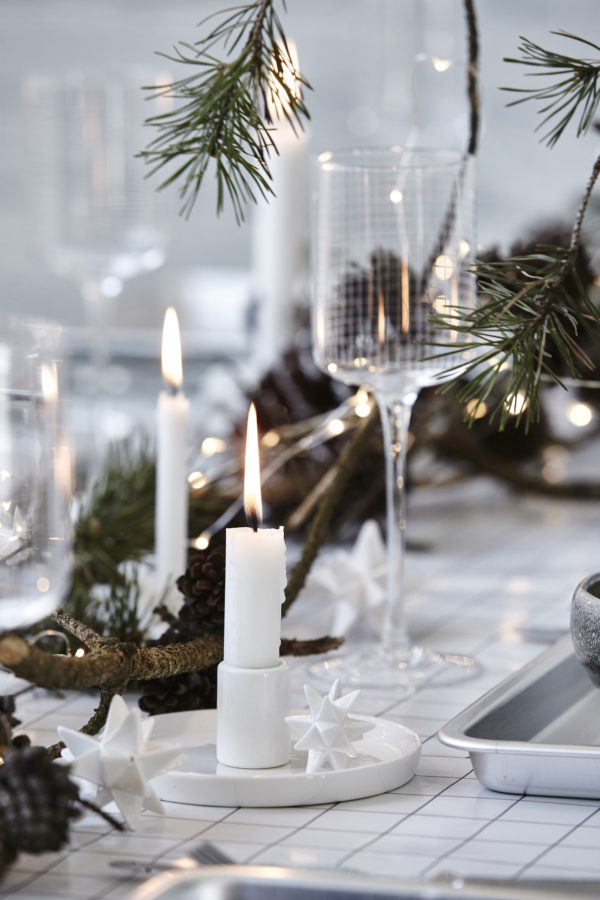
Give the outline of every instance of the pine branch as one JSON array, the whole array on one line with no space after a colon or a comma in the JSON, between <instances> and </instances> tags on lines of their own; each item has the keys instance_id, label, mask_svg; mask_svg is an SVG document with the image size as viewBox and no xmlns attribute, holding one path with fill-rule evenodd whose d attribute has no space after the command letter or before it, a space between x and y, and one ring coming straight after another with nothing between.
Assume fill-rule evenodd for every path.
<instances>
[{"instance_id":1,"label":"pine branch","mask_svg":"<svg viewBox=\"0 0 600 900\"><path fill-rule=\"evenodd\" d=\"M596 114L600 100L600 57L592 60L578 58L548 50L522 36L519 49L522 54L521 58L505 58L506 62L522 64L534 69L530 76L552 79L542 88L502 88L509 91L525 95L507 104L511 107L530 100L539 103L537 114L543 117L536 127L536 131L549 127L541 139L550 147L554 146L573 119L578 116L576 133L578 137L586 133ZM600 46L590 41L559 29L550 33L584 44L600 54Z\"/></svg>"},{"instance_id":2,"label":"pine branch","mask_svg":"<svg viewBox=\"0 0 600 900\"><path fill-rule=\"evenodd\" d=\"M449 454L471 464L480 473L484 473L502 481L517 490L548 497L597 502L600 498L600 482L577 481L551 482L516 464L514 459L508 459L504 456L491 450L469 430L463 428L451 430L441 435L430 438L433 447L445 455Z\"/></svg>"},{"instance_id":3,"label":"pine branch","mask_svg":"<svg viewBox=\"0 0 600 900\"><path fill-rule=\"evenodd\" d=\"M449 328L465 339L445 344L448 354L464 349L469 351L470 359L467 365L447 370L450 380L444 391L460 380L459 398L470 406L466 418L473 418L480 402L485 403L501 378L505 385L492 412L492 419L498 416L501 429L511 414L525 421L526 428L539 417L539 389L544 376L560 384L562 369L575 379L582 378L582 370L593 366L580 344L580 335L585 332L593 341L600 341L600 312L579 280L576 267L584 217L600 172L600 160L598 156L591 172L574 221L568 251L554 247L539 247L537 252L525 257L512 257L497 263L478 263L476 270L484 302L474 310L458 310L451 317L439 316L431 317L435 327ZM560 77L541 89L515 89L526 95L508 105L513 105L533 99L544 104L540 111L545 117L538 127L553 124L543 139L552 147L578 112L577 136L586 132L596 113L600 99L600 59L591 61L549 51L522 37L522 59L506 58L508 62L525 64L539 70L530 74ZM600 51L600 45L560 30L555 33Z\"/></svg>"},{"instance_id":4,"label":"pine branch","mask_svg":"<svg viewBox=\"0 0 600 900\"><path fill-rule=\"evenodd\" d=\"M135 579L123 575L123 567L126 563L134 567L154 546L155 462L149 450L137 448L133 442L125 448L113 453L108 461L106 474L75 524L74 547L74 562L69 590L65 599L65 605L74 618L86 621L93 630L115 632L115 621L125 622L135 605ZM106 587L107 599L100 601L94 598L92 592L97 585ZM122 628L119 636L125 639L133 638L137 623L136 619L131 629Z\"/></svg>"},{"instance_id":5,"label":"pine branch","mask_svg":"<svg viewBox=\"0 0 600 900\"><path fill-rule=\"evenodd\" d=\"M595 162L576 216L568 249L545 247L527 257L515 257L493 263L478 263L479 291L487 300L474 310L458 312L456 317L435 316L433 324L465 335L465 340L445 344L451 354L462 348L470 353L469 363L447 371L455 377L442 390L447 390L460 378L459 400L470 405L472 419L480 402L486 402L500 379L504 377L504 387L492 412L492 420L498 416L501 429L510 415L516 415L517 423L524 419L526 430L539 416L539 388L543 375L562 385L559 367L551 351L552 347L571 377L580 378L583 370L593 368L591 361L579 344L579 336L584 331L596 342L600 342L600 312L577 276L576 265L584 216L594 187L600 174L600 156Z\"/></svg>"},{"instance_id":6,"label":"pine branch","mask_svg":"<svg viewBox=\"0 0 600 900\"><path fill-rule=\"evenodd\" d=\"M499 418L500 429L504 427L509 416L516 416L517 423L524 419L526 429L539 418L539 390L542 376L547 375L556 383L562 384L559 368L550 351L551 343L571 377L579 378L583 369L592 367L589 359L578 343L577 337L583 329L596 341L600 341L600 316L579 281L563 249L549 247L545 252L478 266L481 288L488 297L487 302L472 311L465 311L461 319L443 320L443 325L465 335L465 340L446 345L453 354L462 348L471 354L467 365L451 372L460 382L458 399L469 405L471 418L475 415L479 403L487 403L496 385L503 384L491 413L491 420ZM447 391L453 381L442 388Z\"/></svg>"},{"instance_id":7,"label":"pine branch","mask_svg":"<svg viewBox=\"0 0 600 900\"><path fill-rule=\"evenodd\" d=\"M308 81L296 70L281 22L274 8L275 0L260 0L217 13L220 18L204 37L192 45L180 42L170 54L161 54L172 62L185 65L191 72L173 83L150 89L155 97L171 98L181 103L174 109L151 117L146 122L159 132L140 155L150 167L150 176L160 171L163 176L161 189L177 181L183 202L181 213L189 218L209 168L213 168L217 184L217 212L221 212L228 196L238 223L243 221L246 204L273 193L269 160L272 153L278 154L273 118L285 118L294 130L302 130L309 115L302 96L302 88L310 88ZM224 58L214 55L220 47ZM211 16L199 24L204 25L216 16Z\"/></svg>"}]
</instances>

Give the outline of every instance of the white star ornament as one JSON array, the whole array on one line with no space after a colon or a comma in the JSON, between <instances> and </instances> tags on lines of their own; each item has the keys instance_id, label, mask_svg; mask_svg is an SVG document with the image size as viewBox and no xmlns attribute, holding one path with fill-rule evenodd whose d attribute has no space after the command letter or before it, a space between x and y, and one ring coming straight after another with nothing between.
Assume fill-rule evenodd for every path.
<instances>
[{"instance_id":1,"label":"white star ornament","mask_svg":"<svg viewBox=\"0 0 600 900\"><path fill-rule=\"evenodd\" d=\"M128 709L122 697L116 695L112 699L106 723L99 739L64 727L57 728L59 735L66 745L68 752L63 751L63 758L70 761L73 775L97 785L95 802L101 807L112 800L117 804L128 826L133 829L137 826L143 808L160 814L164 812L161 802L149 783L151 779L181 764L184 758L179 749L163 744L151 743L149 739L155 721L150 718L143 721L139 708Z\"/></svg>"},{"instance_id":2,"label":"white star ornament","mask_svg":"<svg viewBox=\"0 0 600 900\"><path fill-rule=\"evenodd\" d=\"M340 679L336 679L326 696L322 696L309 685L304 685L304 693L309 706L310 714L286 717L286 721L299 738L293 749L308 752L306 771L311 774L328 767L334 770L344 768L348 759L357 755L354 743L373 727L372 723L364 722L348 715L349 711L360 695L360 689L341 697Z\"/></svg>"},{"instance_id":3,"label":"white star ornament","mask_svg":"<svg viewBox=\"0 0 600 900\"><path fill-rule=\"evenodd\" d=\"M346 634L364 617L376 633L381 629L382 610L385 603L386 551L379 527L374 520L368 520L362 526L355 542L350 550L337 549L324 554L317 559L310 572L303 593L318 598L321 603L329 605L333 611L333 619L328 632L336 636Z\"/></svg>"}]
</instances>

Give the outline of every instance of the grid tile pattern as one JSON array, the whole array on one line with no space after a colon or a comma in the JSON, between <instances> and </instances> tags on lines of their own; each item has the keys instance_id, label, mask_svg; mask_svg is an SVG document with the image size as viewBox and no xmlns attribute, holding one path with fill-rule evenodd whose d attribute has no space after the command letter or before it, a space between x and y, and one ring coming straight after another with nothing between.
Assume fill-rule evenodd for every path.
<instances>
[{"instance_id":1,"label":"grid tile pattern","mask_svg":"<svg viewBox=\"0 0 600 900\"><path fill-rule=\"evenodd\" d=\"M242 809L190 806L166 802L164 817L145 813L136 832L116 833L98 817L88 814L73 825L71 845L59 853L20 857L3 882L0 896L23 899L127 897L136 883L132 875L110 868L111 859L167 862L185 854L203 839L211 840L238 862L352 870L380 876L431 878L442 873L505 878L600 879L600 800L559 799L500 794L485 789L474 776L469 758L439 743L435 733L446 721L504 677L534 657L568 627L570 597L578 581L598 568L598 504L515 497L483 479L455 489L418 492L411 500L409 539L427 550L409 553L409 620L413 634L444 651L473 653L481 667L476 677L450 687L425 686L414 696L395 703L387 697L362 694L359 711L384 716L417 730L424 742L416 778L401 788L376 797L310 807L266 809ZM21 698L18 712L35 741L52 742L58 723L78 727L91 711L95 698L76 694L58 698L37 689ZM302 706L303 663L295 660L293 677L297 703Z\"/></svg>"}]
</instances>

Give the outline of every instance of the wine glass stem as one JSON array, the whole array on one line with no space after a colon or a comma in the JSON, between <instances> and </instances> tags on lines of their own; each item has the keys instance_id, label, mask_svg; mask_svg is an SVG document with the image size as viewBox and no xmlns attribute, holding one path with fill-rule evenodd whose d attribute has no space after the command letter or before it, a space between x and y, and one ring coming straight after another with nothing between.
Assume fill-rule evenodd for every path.
<instances>
[{"instance_id":1,"label":"wine glass stem","mask_svg":"<svg viewBox=\"0 0 600 900\"><path fill-rule=\"evenodd\" d=\"M106 296L103 292L100 284L94 281L87 281L83 286L81 294L84 302L85 315L90 331L90 361L94 372L95 390L98 394L102 389L102 379L105 374L109 359L108 349L109 339L109 330L113 321L116 302L113 296Z\"/></svg>"},{"instance_id":2,"label":"wine glass stem","mask_svg":"<svg viewBox=\"0 0 600 900\"><path fill-rule=\"evenodd\" d=\"M108 453L109 441L106 432L106 418L108 407L105 391L105 383L109 360L109 330L114 318L116 301L114 296L108 296L103 292L101 282L90 279L83 284L81 293L84 303L86 319L90 330L90 361L92 381L92 391L89 410L91 415L90 430L91 439L87 464L85 493L90 499L96 486L100 482Z\"/></svg>"},{"instance_id":3,"label":"wine glass stem","mask_svg":"<svg viewBox=\"0 0 600 900\"><path fill-rule=\"evenodd\" d=\"M382 649L385 654L408 655L411 645L406 624L404 602L404 571L406 515L406 494L405 487L407 446L411 413L417 394L411 386L398 397L379 396L377 400L381 416L385 461L387 532L386 604L382 630Z\"/></svg>"}]
</instances>

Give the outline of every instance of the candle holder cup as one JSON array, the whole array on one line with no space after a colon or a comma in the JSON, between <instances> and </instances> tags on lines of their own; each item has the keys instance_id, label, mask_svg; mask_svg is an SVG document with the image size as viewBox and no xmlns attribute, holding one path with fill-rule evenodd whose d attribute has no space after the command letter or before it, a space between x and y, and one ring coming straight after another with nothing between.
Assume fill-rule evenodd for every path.
<instances>
[{"instance_id":1,"label":"candle holder cup","mask_svg":"<svg viewBox=\"0 0 600 900\"><path fill-rule=\"evenodd\" d=\"M285 661L280 661L277 666L259 669L250 669L231 666L223 662L219 664L217 686L217 759L220 764L238 768L259 769L277 767L289 762L291 755L291 740L289 727L285 721L290 709L290 671Z\"/></svg>"}]
</instances>

